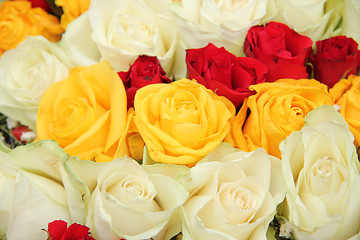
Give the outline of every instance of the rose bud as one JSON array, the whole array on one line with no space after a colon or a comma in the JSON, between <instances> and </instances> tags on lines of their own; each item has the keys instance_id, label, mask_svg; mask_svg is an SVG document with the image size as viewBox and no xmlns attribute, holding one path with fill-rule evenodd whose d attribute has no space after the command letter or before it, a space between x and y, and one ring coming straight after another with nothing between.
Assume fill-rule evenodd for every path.
<instances>
[{"instance_id":1,"label":"rose bud","mask_svg":"<svg viewBox=\"0 0 360 240\"><path fill-rule=\"evenodd\" d=\"M314 78L319 81L331 87L341 79L347 77L352 74L356 75L359 68L360 56L358 48L358 43L351 38L348 38L344 36L338 36L316 42L316 47L317 47L315 56L310 59L312 63L314 68Z\"/></svg>"},{"instance_id":2,"label":"rose bud","mask_svg":"<svg viewBox=\"0 0 360 240\"><path fill-rule=\"evenodd\" d=\"M141 55L137 59L131 66L127 72L118 72L119 77L121 78L124 84L126 90L128 107L129 108L134 106L134 97L137 90L147 85L158 83L170 83L171 79L167 77L165 72L160 64L159 60L155 57L151 56Z\"/></svg>"}]
</instances>

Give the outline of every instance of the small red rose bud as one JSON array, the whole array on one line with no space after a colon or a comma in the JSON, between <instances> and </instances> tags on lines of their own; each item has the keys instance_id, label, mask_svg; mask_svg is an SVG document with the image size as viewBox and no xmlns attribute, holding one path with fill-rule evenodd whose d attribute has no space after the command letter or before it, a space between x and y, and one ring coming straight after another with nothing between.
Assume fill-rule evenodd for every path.
<instances>
[{"instance_id":1,"label":"small red rose bud","mask_svg":"<svg viewBox=\"0 0 360 240\"><path fill-rule=\"evenodd\" d=\"M11 133L18 141L22 141L24 143L26 142L21 139L22 134L26 132L30 132L31 130L26 126L20 125L16 127L12 129L11 128Z\"/></svg>"}]
</instances>

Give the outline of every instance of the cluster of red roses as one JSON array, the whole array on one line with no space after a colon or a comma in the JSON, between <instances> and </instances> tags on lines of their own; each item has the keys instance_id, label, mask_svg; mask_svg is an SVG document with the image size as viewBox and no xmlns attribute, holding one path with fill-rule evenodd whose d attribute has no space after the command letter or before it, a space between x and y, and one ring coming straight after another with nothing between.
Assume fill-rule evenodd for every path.
<instances>
[{"instance_id":1,"label":"cluster of red roses","mask_svg":"<svg viewBox=\"0 0 360 240\"><path fill-rule=\"evenodd\" d=\"M342 36L338 36L316 42L316 52L312 48L313 42L309 37L301 35L282 23L271 22L264 26L254 26L248 31L244 45L244 52L247 57L237 57L223 48L219 48L210 43L204 48L187 50L186 61L189 79L195 79L206 87L227 98L238 108L246 97L252 94L248 86L264 82L271 82L283 78L292 78L296 79L312 77L321 82L331 87L342 78L346 77L351 74L356 74L360 65L360 56L357 43L353 39ZM132 106L134 96L137 89L149 84L164 82L171 82L165 73L156 57L140 56L130 68L128 72L119 73L127 90L129 106Z\"/></svg>"}]
</instances>

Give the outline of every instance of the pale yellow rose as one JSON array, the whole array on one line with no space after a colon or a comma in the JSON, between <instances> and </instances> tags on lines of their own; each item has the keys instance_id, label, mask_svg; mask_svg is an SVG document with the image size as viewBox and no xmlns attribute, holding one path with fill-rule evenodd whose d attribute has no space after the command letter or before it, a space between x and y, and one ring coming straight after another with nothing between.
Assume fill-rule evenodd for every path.
<instances>
[{"instance_id":1,"label":"pale yellow rose","mask_svg":"<svg viewBox=\"0 0 360 240\"><path fill-rule=\"evenodd\" d=\"M214 239L229 240L246 240L251 239L255 240L266 239L266 234L268 227L274 216L278 204L283 201L285 194L285 188L283 175L281 171L281 161L274 157L268 155L264 149L258 149L252 152L248 153L232 147L226 143L221 143L217 148L195 166L188 171L180 181L190 193L190 197L184 205L183 210L183 240L189 240L193 239L202 240Z\"/></svg>"},{"instance_id":2,"label":"pale yellow rose","mask_svg":"<svg viewBox=\"0 0 360 240\"><path fill-rule=\"evenodd\" d=\"M42 35L51 41L56 41L60 40L63 29L56 17L48 13L41 8L31 8L31 2L25 1L8 1L6 2L2 2L0 6L0 56L5 51L9 49L14 48L29 35L35 36L36 35Z\"/></svg>"},{"instance_id":3,"label":"pale yellow rose","mask_svg":"<svg viewBox=\"0 0 360 240\"><path fill-rule=\"evenodd\" d=\"M193 165L215 148L222 142L226 134L229 132L230 124L229 120L235 115L235 107L227 98L218 96L210 90L194 81L187 79L182 79L169 84L154 84L146 86L138 90L135 96L134 106L136 114L135 118L135 122L139 132L143 138L150 156L156 162L170 163L186 165Z\"/></svg>"},{"instance_id":4,"label":"pale yellow rose","mask_svg":"<svg viewBox=\"0 0 360 240\"><path fill-rule=\"evenodd\" d=\"M68 78L53 85L44 93L39 106L36 129L38 135L37 140L48 139L56 140L63 149L69 154L73 156L77 155L81 160L109 161L116 157L129 155L129 151L126 139L134 109L130 109L127 113L127 106L126 93L122 82L116 73L107 62L101 62L89 67L78 67L70 70Z\"/></svg>"},{"instance_id":5,"label":"pale yellow rose","mask_svg":"<svg viewBox=\"0 0 360 240\"><path fill-rule=\"evenodd\" d=\"M69 162L77 163L81 161L69 156L53 141L43 141L18 147L6 154L0 151L0 233L6 233L6 239L27 239L32 240L47 239L47 233L42 229L47 229L48 223L57 219L61 219L70 223L76 222L81 224L85 224L87 211L87 203L90 198L90 193L84 182L79 179L69 166ZM76 166L81 171L81 163ZM4 239L2 235L0 238Z\"/></svg>"},{"instance_id":6,"label":"pale yellow rose","mask_svg":"<svg viewBox=\"0 0 360 240\"><path fill-rule=\"evenodd\" d=\"M360 43L360 29L356 26L360 26L360 1L354 0L345 0L344 3L344 8L342 16L343 16L343 30L342 34L352 38L359 43Z\"/></svg>"},{"instance_id":7,"label":"pale yellow rose","mask_svg":"<svg viewBox=\"0 0 360 240\"><path fill-rule=\"evenodd\" d=\"M174 166L167 164L159 165L161 164L153 165L149 173L142 168L136 161L128 157L124 157L112 161L106 164L97 175L97 185L92 194L88 217L86 225L90 227L93 235L96 239L113 240L117 240L124 238L129 240L144 239L152 239L156 240L169 239L181 231L181 224L178 214L179 207L185 202L189 194L177 181L170 177L160 173L155 173L157 167L168 169L165 172L172 172Z\"/></svg>"},{"instance_id":8,"label":"pale yellow rose","mask_svg":"<svg viewBox=\"0 0 360 240\"><path fill-rule=\"evenodd\" d=\"M287 188L286 202L284 215L294 227L293 235L295 239L318 240L329 240L348 239L359 232L360 224L360 176L358 168L359 162L353 142L354 138L350 131L346 122L336 110L331 105L323 105L309 113L305 120L305 126L299 131L294 132L280 144L282 157L283 171Z\"/></svg>"},{"instance_id":9,"label":"pale yellow rose","mask_svg":"<svg viewBox=\"0 0 360 240\"><path fill-rule=\"evenodd\" d=\"M269 20L283 23L294 29L296 32L309 37L315 42L321 39L329 38L331 36L340 34L341 28L338 27L341 23L341 8L343 4L343 1L333 0L308 0L304 1L292 0L268 0L275 2L279 11L274 18L270 18Z\"/></svg>"},{"instance_id":10,"label":"pale yellow rose","mask_svg":"<svg viewBox=\"0 0 360 240\"><path fill-rule=\"evenodd\" d=\"M305 116L312 110L319 106L332 103L330 95L327 90L327 86L313 79L283 79L270 83L264 83L250 86L250 89L257 92L244 101L243 105L237 115L232 122L231 132L226 139L229 143L245 151L252 151L259 147L264 148L269 154L280 158L279 143L294 131L298 131L303 127ZM246 114L250 111L249 115Z\"/></svg>"},{"instance_id":11,"label":"pale yellow rose","mask_svg":"<svg viewBox=\"0 0 360 240\"><path fill-rule=\"evenodd\" d=\"M55 4L60 7L62 8L63 12L60 22L62 27L66 29L68 24L78 17L83 13L88 10L90 4L90 0L55 0Z\"/></svg>"},{"instance_id":12,"label":"pale yellow rose","mask_svg":"<svg viewBox=\"0 0 360 240\"><path fill-rule=\"evenodd\" d=\"M176 52L178 45L178 36L175 24L168 14L154 11L154 6L161 5L164 0L151 0L151 6L149 1L141 0L92 0L88 10L79 17L69 24L61 41L71 54L76 64L82 66L88 66L102 60L108 61L116 71L127 71L129 67L136 59L140 55L158 56L157 57L167 74L177 71L175 66L178 61L184 61L183 58L176 61L177 57Z\"/></svg>"},{"instance_id":13,"label":"pale yellow rose","mask_svg":"<svg viewBox=\"0 0 360 240\"><path fill-rule=\"evenodd\" d=\"M56 82L65 79L68 75L69 68L73 67L69 57L64 50L55 43L49 41L45 38L41 36L27 36L16 48L8 50L1 56L0 61L0 112L14 120L18 121L22 124L27 126L33 130L35 130L37 111L42 96L46 89Z\"/></svg>"},{"instance_id":14,"label":"pale yellow rose","mask_svg":"<svg viewBox=\"0 0 360 240\"><path fill-rule=\"evenodd\" d=\"M358 148L360 145L360 121L359 117L360 111L360 77L355 75L350 75L347 79L343 79L338 82L330 89L330 93L333 99L334 103L340 107L340 113L345 119L348 123L351 131L355 137L355 144Z\"/></svg>"}]
</instances>

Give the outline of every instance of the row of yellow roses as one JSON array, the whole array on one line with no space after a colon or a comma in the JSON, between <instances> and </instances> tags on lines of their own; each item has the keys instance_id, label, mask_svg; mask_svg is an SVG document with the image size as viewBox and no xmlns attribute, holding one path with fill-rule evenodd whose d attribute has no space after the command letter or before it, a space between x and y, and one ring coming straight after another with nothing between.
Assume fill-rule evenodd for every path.
<instances>
[{"instance_id":1,"label":"row of yellow roses","mask_svg":"<svg viewBox=\"0 0 360 240\"><path fill-rule=\"evenodd\" d=\"M348 122L356 138L356 144L359 145L359 125L356 121L356 116L359 112L357 105L352 104L359 96L357 85L360 78L355 76L342 80L328 92L327 86L311 79L284 79L271 83L256 84L251 87L256 93L246 99L242 107L236 116L234 105L227 98L218 96L193 80L184 79L168 84L154 84L142 88L136 93L134 107L127 110L126 93L122 82L117 74L106 61L87 67L78 67L71 70L68 78L53 85L46 91L41 100L36 124L37 140L50 139L56 140L62 148L71 155L76 155L85 160L106 161L126 155L142 160L144 142L152 159L157 162L193 165L214 149L224 140L234 146L246 151L252 151L259 147L263 148L270 154L280 158L279 143L293 132L301 129L304 124L304 117L312 110L324 104L340 105L340 111Z\"/></svg>"}]
</instances>

